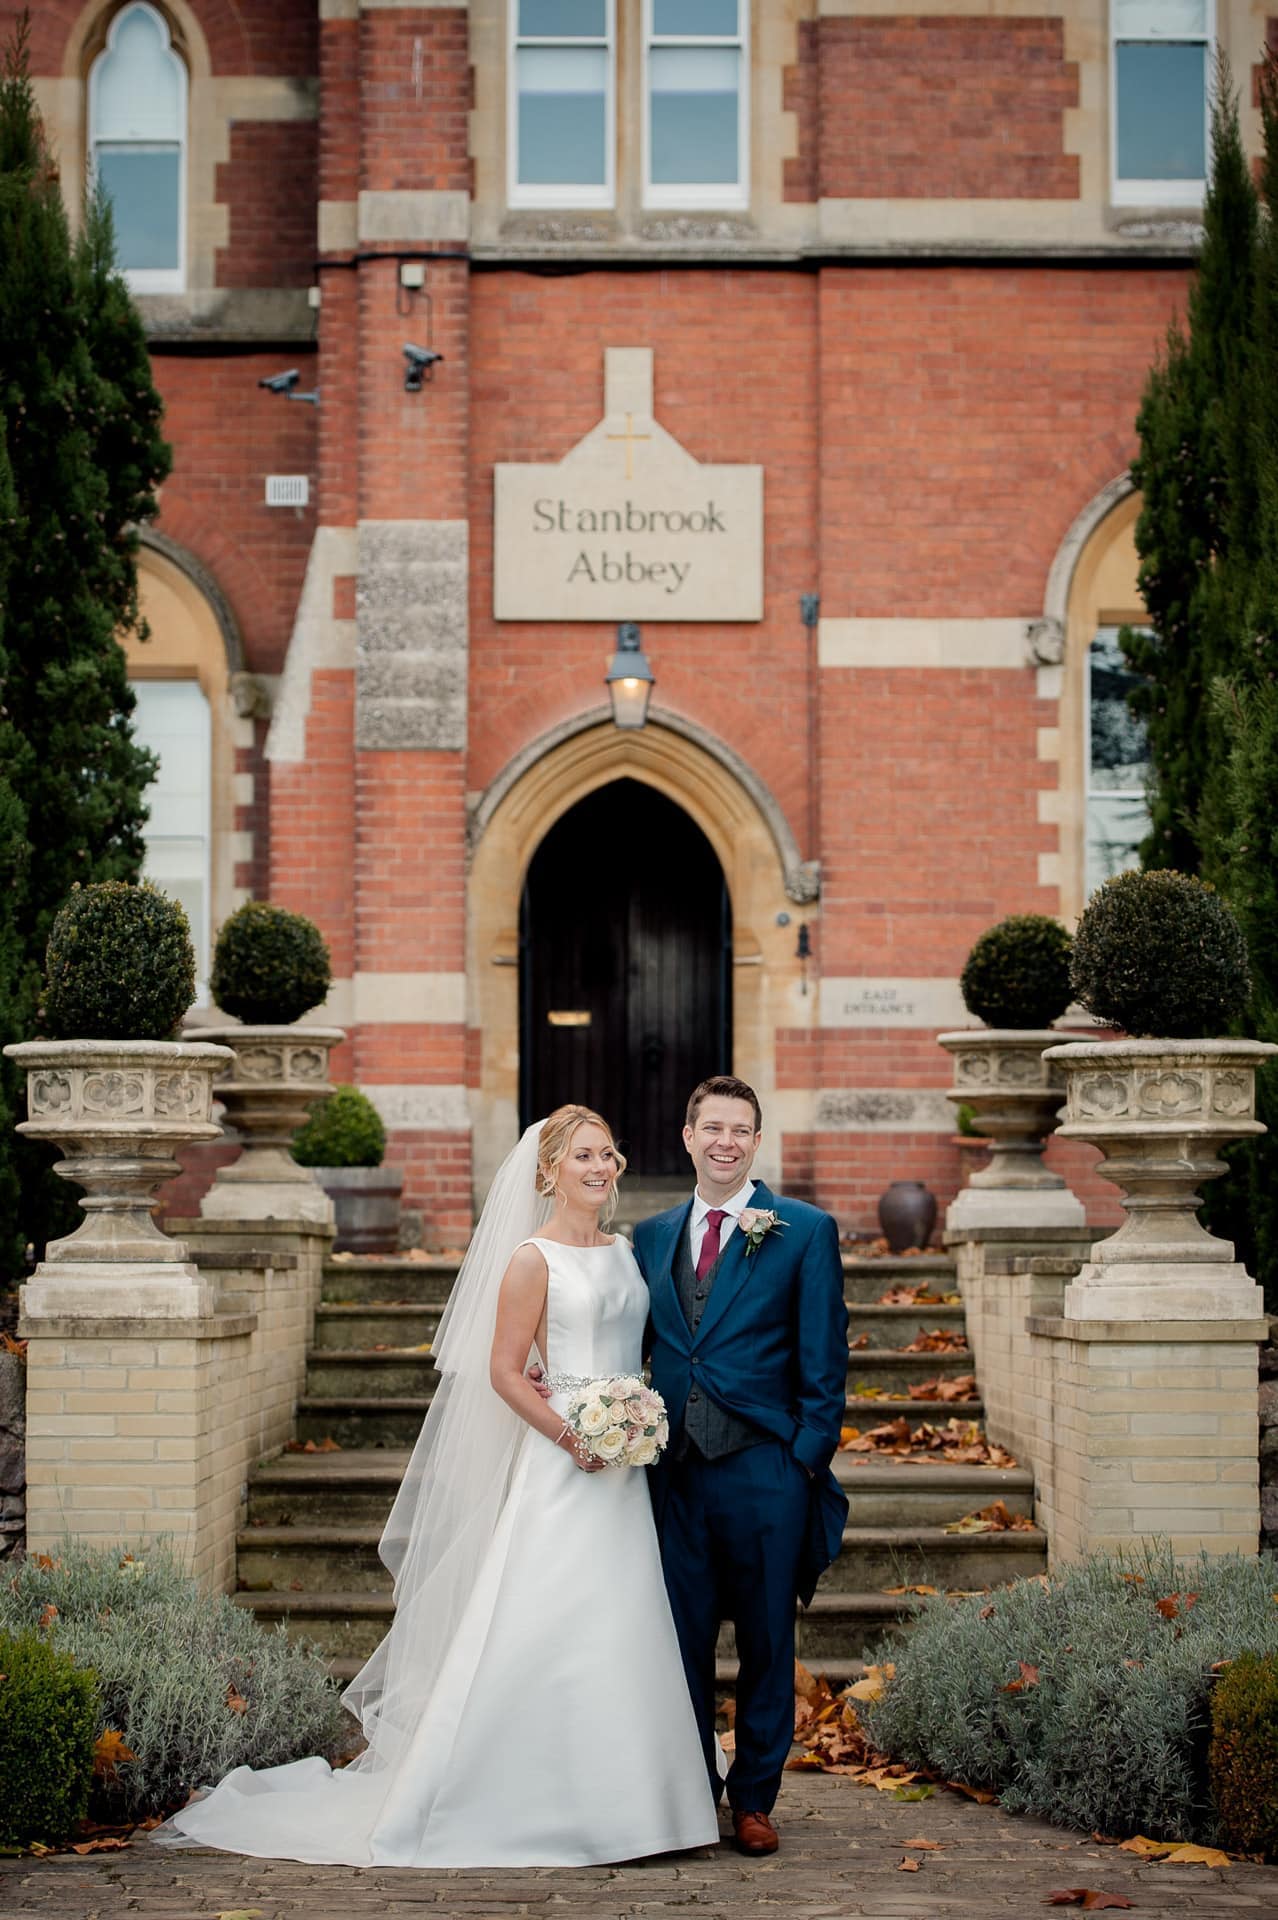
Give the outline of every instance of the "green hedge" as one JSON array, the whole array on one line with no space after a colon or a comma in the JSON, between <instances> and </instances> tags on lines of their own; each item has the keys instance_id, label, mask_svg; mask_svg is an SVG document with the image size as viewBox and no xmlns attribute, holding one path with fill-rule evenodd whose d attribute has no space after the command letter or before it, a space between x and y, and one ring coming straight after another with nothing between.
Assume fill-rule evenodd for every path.
<instances>
[{"instance_id":1,"label":"green hedge","mask_svg":"<svg viewBox=\"0 0 1278 1920\"><path fill-rule=\"evenodd\" d=\"M34 1842L57 1847L69 1838L86 1811L93 1774L95 1733L95 1687L93 1674L78 1668L71 1658L33 1628L16 1634L0 1632L0 1847L25 1848Z\"/></svg>"},{"instance_id":2,"label":"green hedge","mask_svg":"<svg viewBox=\"0 0 1278 1920\"><path fill-rule=\"evenodd\" d=\"M1211 1785L1224 1844L1238 1851L1278 1858L1278 1657L1246 1653L1232 1662L1219 1679L1212 1697Z\"/></svg>"}]
</instances>

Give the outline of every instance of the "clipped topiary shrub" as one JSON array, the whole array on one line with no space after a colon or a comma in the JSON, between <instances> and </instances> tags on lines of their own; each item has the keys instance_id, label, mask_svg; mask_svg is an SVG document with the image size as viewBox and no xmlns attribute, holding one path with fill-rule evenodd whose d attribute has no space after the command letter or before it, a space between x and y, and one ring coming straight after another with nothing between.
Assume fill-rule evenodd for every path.
<instances>
[{"instance_id":1,"label":"clipped topiary shrub","mask_svg":"<svg viewBox=\"0 0 1278 1920\"><path fill-rule=\"evenodd\" d=\"M185 909L148 883L137 885L112 881L74 888L54 919L46 951L46 985L43 1006L46 1031L55 1039L153 1040L169 1038L195 997L195 956Z\"/></svg>"},{"instance_id":2,"label":"clipped topiary shrub","mask_svg":"<svg viewBox=\"0 0 1278 1920\"><path fill-rule=\"evenodd\" d=\"M344 1084L336 1087L329 1099L316 1110L293 1141L292 1154L301 1166L317 1168L380 1167L385 1154L386 1136L382 1120L372 1102L356 1086Z\"/></svg>"},{"instance_id":3,"label":"clipped topiary shrub","mask_svg":"<svg viewBox=\"0 0 1278 1920\"><path fill-rule=\"evenodd\" d=\"M94 1764L95 1722L95 1676L77 1668L70 1657L33 1630L14 1635L0 1632L0 1847L59 1846L71 1835L86 1811Z\"/></svg>"},{"instance_id":4,"label":"clipped topiary shrub","mask_svg":"<svg viewBox=\"0 0 1278 1920\"><path fill-rule=\"evenodd\" d=\"M109 1805L95 1810L124 1820L173 1811L196 1786L213 1784L236 1765L270 1766L313 1754L334 1757L344 1741L344 1715L321 1654L278 1629L269 1633L225 1595L202 1593L167 1546L150 1542L133 1557L119 1548L104 1549L69 1539L51 1560L27 1558L0 1587L0 1632L29 1633L47 1619L45 1634L59 1650L96 1675L96 1733L114 1729L134 1757L118 1762Z\"/></svg>"},{"instance_id":5,"label":"clipped topiary shrub","mask_svg":"<svg viewBox=\"0 0 1278 1920\"><path fill-rule=\"evenodd\" d=\"M1212 1699L1212 1736L1209 1758L1211 1784L1223 1845L1238 1851L1278 1859L1278 1657L1245 1653L1233 1661L1217 1682Z\"/></svg>"},{"instance_id":6,"label":"clipped topiary shrub","mask_svg":"<svg viewBox=\"0 0 1278 1920\"><path fill-rule=\"evenodd\" d=\"M1246 1008L1251 985L1246 941L1231 911L1209 884L1171 870L1118 873L1096 890L1082 914L1074 937L1071 976L1074 994L1095 1017L1136 1037L1205 1038L1222 1036Z\"/></svg>"},{"instance_id":7,"label":"clipped topiary shrub","mask_svg":"<svg viewBox=\"0 0 1278 1920\"><path fill-rule=\"evenodd\" d=\"M970 1012L992 1028L1045 1029L1064 1013L1071 1001L1069 933L1055 920L1042 914L1011 915L983 932L971 949L960 976L961 993Z\"/></svg>"},{"instance_id":8,"label":"clipped topiary shrub","mask_svg":"<svg viewBox=\"0 0 1278 1920\"><path fill-rule=\"evenodd\" d=\"M1270 1556L1206 1555L1185 1564L1164 1547L1125 1559L1098 1555L1042 1582L1031 1579L956 1603L929 1601L904 1642L887 1650L896 1672L882 1699L859 1709L875 1743L904 1762L998 1794L1004 1807L1085 1831L1213 1841L1219 1829L1207 1782L1206 1760L1213 1664L1251 1650L1278 1654L1278 1569Z\"/></svg>"},{"instance_id":9,"label":"clipped topiary shrub","mask_svg":"<svg viewBox=\"0 0 1278 1920\"><path fill-rule=\"evenodd\" d=\"M210 984L213 1001L225 1012L249 1024L290 1024L324 1000L332 983L329 950L317 926L306 917L264 902L247 902L228 917L218 935Z\"/></svg>"}]
</instances>

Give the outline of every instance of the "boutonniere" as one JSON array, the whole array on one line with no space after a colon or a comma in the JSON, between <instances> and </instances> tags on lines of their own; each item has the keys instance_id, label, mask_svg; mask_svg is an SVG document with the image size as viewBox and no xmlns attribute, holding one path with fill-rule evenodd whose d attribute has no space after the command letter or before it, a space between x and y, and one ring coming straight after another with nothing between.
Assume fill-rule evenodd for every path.
<instances>
[{"instance_id":1,"label":"boutonniere","mask_svg":"<svg viewBox=\"0 0 1278 1920\"><path fill-rule=\"evenodd\" d=\"M738 1227L746 1236L746 1258L756 1252L770 1233L785 1231L785 1224L774 1210L744 1208L738 1218Z\"/></svg>"}]
</instances>

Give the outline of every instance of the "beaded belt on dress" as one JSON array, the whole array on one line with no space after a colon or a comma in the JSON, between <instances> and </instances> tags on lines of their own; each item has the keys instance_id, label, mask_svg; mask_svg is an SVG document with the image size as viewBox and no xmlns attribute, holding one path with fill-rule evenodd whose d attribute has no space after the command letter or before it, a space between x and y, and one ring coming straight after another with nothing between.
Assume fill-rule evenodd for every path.
<instances>
[{"instance_id":1,"label":"beaded belt on dress","mask_svg":"<svg viewBox=\"0 0 1278 1920\"><path fill-rule=\"evenodd\" d=\"M552 1373L545 1376L545 1382L555 1393L568 1392L594 1385L600 1376L578 1376L561 1373Z\"/></svg>"}]
</instances>

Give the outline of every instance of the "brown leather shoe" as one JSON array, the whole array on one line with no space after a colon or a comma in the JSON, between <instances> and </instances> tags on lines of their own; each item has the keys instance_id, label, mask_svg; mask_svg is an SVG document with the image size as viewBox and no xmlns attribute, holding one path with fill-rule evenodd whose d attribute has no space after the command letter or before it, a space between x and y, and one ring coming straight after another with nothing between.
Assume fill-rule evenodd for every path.
<instances>
[{"instance_id":1,"label":"brown leather shoe","mask_svg":"<svg viewBox=\"0 0 1278 1920\"><path fill-rule=\"evenodd\" d=\"M742 1853L753 1856L761 1856L773 1854L779 1849L779 1839L776 1830L766 1813L734 1810L733 1815L734 1838L737 1849Z\"/></svg>"}]
</instances>

